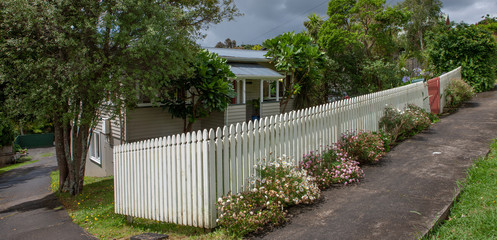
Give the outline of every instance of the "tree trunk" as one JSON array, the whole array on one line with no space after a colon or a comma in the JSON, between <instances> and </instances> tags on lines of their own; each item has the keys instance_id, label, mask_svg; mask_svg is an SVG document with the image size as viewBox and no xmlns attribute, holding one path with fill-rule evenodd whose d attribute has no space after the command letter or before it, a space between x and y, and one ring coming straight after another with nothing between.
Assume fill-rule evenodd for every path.
<instances>
[{"instance_id":1,"label":"tree trunk","mask_svg":"<svg viewBox=\"0 0 497 240\"><path fill-rule=\"evenodd\" d=\"M283 105L283 110L282 108L281 113L284 113L286 110L286 108L290 99L290 96L289 96L283 101L282 101L280 105Z\"/></svg>"},{"instance_id":2,"label":"tree trunk","mask_svg":"<svg viewBox=\"0 0 497 240\"><path fill-rule=\"evenodd\" d=\"M65 148L64 133L64 128L62 125L60 117L57 115L54 116L54 135L56 154L59 172L59 185L58 192L66 192L68 189L68 180L69 170L67 164Z\"/></svg>"},{"instance_id":3,"label":"tree trunk","mask_svg":"<svg viewBox=\"0 0 497 240\"><path fill-rule=\"evenodd\" d=\"M193 122L188 122L188 124L184 130L184 132L185 134L192 131L193 127L194 122L193 124Z\"/></svg>"},{"instance_id":4,"label":"tree trunk","mask_svg":"<svg viewBox=\"0 0 497 240\"><path fill-rule=\"evenodd\" d=\"M423 33L420 29L419 34L419 38L421 51L424 51L423 37Z\"/></svg>"},{"instance_id":5,"label":"tree trunk","mask_svg":"<svg viewBox=\"0 0 497 240\"><path fill-rule=\"evenodd\" d=\"M72 195L76 195L82 193L85 171L86 157L88 149L89 126L84 124L80 125L80 126L68 124L62 124L60 116L55 115L54 121L56 153L59 171L59 192L68 192Z\"/></svg>"}]
</instances>

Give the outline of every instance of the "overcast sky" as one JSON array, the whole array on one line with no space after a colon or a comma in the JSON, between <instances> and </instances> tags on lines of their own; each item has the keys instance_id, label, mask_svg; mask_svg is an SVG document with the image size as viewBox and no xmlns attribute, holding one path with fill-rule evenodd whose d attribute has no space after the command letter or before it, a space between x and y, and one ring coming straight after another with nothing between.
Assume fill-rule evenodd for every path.
<instances>
[{"instance_id":1,"label":"overcast sky","mask_svg":"<svg viewBox=\"0 0 497 240\"><path fill-rule=\"evenodd\" d=\"M311 13L316 13L325 16L329 0L235 0L236 5L244 15L236 18L235 20L228 22L224 22L211 27L205 32L207 36L204 40L198 42L205 47L213 47L218 41L223 41L227 38L237 41L237 45L246 44L253 44L262 43L265 39L272 38L282 33L292 31L299 32L304 29L303 24L307 17ZM497 0L442 0L443 4L442 12L448 14L451 21L460 22L464 22L472 24L481 20L481 16L488 14L492 16L497 16ZM394 5L401 0L386 0L387 4Z\"/></svg>"}]
</instances>

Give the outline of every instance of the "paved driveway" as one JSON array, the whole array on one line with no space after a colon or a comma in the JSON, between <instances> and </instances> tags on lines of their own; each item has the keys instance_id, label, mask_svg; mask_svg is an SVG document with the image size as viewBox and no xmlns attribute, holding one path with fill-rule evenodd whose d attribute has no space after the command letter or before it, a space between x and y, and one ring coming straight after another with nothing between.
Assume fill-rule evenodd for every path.
<instances>
[{"instance_id":1,"label":"paved driveway","mask_svg":"<svg viewBox=\"0 0 497 240\"><path fill-rule=\"evenodd\" d=\"M26 240L33 239L96 239L74 223L73 223L65 210L55 196L50 190L50 172L57 169L57 165L55 154L47 157L40 156L45 153L54 153L54 148L40 148L29 150L29 155L36 159L40 159L37 163L29 164L24 166L0 175L0 239L22 239Z\"/></svg>"},{"instance_id":2,"label":"paved driveway","mask_svg":"<svg viewBox=\"0 0 497 240\"><path fill-rule=\"evenodd\" d=\"M466 171L478 157L485 156L489 150L490 140L497 137L497 88L492 91L479 94L455 113L446 117L429 129L398 145L382 159L378 165L364 167L365 177L360 183L345 187L331 189L323 192L324 201L307 209L304 209L285 226L267 234L263 239L335 239L339 240L392 239L417 239L425 234L434 224L437 219L443 218L456 193L457 181L466 177Z\"/></svg>"}]
</instances>

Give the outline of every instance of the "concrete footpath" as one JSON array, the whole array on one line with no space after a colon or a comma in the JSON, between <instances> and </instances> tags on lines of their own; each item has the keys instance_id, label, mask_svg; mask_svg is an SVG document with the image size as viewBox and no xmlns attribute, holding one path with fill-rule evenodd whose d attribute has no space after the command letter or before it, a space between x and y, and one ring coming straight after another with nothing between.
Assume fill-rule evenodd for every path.
<instances>
[{"instance_id":1,"label":"concrete footpath","mask_svg":"<svg viewBox=\"0 0 497 240\"><path fill-rule=\"evenodd\" d=\"M0 239L21 239L25 240L34 239L68 240L73 239L96 239L77 225L73 223L62 205L57 199L50 189L50 172L57 169L57 164L54 152L54 148L41 148L37 149L29 149L28 154L39 161L10 171L0 175Z\"/></svg>"},{"instance_id":2,"label":"concrete footpath","mask_svg":"<svg viewBox=\"0 0 497 240\"><path fill-rule=\"evenodd\" d=\"M457 112L444 118L428 130L402 143L396 147L382 159L379 165L364 167L365 177L360 184L332 189L323 192L324 202L298 210L300 213L293 217L289 223L263 236L264 239L341 239L416 239L422 236L446 213L458 191L457 182L465 177L466 171L478 157L485 156L488 152L491 139L497 138L497 90L479 94Z\"/></svg>"}]
</instances>

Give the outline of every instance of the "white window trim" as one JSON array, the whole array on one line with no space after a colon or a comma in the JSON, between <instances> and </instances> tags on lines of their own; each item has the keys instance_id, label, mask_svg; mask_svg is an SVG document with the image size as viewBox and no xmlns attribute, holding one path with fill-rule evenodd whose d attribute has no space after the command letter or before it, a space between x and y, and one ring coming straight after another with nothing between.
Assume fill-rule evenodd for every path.
<instances>
[{"instance_id":1,"label":"white window trim","mask_svg":"<svg viewBox=\"0 0 497 240\"><path fill-rule=\"evenodd\" d=\"M101 160L100 137L100 133L96 131L94 131L91 136L89 151L90 160L98 164L101 164ZM94 140L97 139L96 141Z\"/></svg>"}]
</instances>

